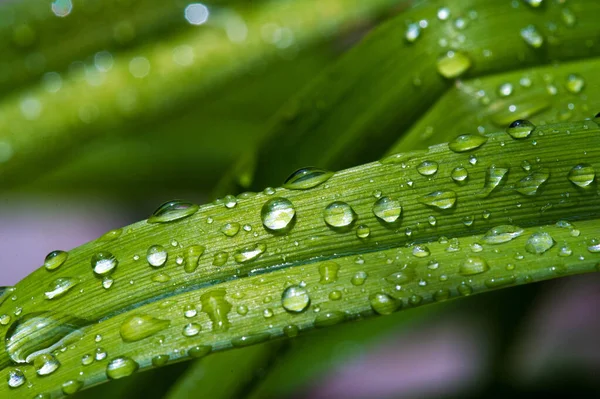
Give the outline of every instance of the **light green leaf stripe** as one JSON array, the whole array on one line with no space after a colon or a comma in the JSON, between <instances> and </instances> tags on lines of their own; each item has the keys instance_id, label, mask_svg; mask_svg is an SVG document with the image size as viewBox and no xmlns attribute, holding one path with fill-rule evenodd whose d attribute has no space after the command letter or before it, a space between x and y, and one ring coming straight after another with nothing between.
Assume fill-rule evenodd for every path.
<instances>
[{"instance_id":1,"label":"light green leaf stripe","mask_svg":"<svg viewBox=\"0 0 600 399\"><path fill-rule=\"evenodd\" d=\"M257 343L280 335L294 336L307 328L322 327L376 313L386 314L400 309L554 277L597 270L600 254L597 220L600 210L596 173L600 166L600 128L594 120L550 125L535 129L527 138L517 140L503 132L474 137L462 137L425 151L403 154L339 172L325 182L308 190L266 189L263 193L232 196L198 208L176 207L178 221L150 224L145 221L109 233L70 252L62 265L59 258L27 277L2 297L0 319L8 341L0 353L1 379L15 381L22 377L27 383L12 389L0 383L0 396L18 392L59 394L132 373L137 370L170 361L203 356L212 351ZM44 377L35 376L38 369L55 359L61 365ZM402 214L394 224L385 221L395 219L394 200L402 205ZM455 168L464 168L468 176L457 180ZM64 345L53 357L40 354Z\"/></svg>"}]
</instances>

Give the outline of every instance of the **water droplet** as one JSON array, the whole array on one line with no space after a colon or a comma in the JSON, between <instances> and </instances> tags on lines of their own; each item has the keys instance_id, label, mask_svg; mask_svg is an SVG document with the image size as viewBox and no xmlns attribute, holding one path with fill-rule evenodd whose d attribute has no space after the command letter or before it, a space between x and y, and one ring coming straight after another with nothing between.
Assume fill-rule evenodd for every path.
<instances>
[{"instance_id":1,"label":"water droplet","mask_svg":"<svg viewBox=\"0 0 600 399\"><path fill-rule=\"evenodd\" d=\"M0 317L0 325L5 326L9 324L11 320L11 316L7 314L2 314Z\"/></svg>"},{"instance_id":2,"label":"water droplet","mask_svg":"<svg viewBox=\"0 0 600 399\"><path fill-rule=\"evenodd\" d=\"M381 315L388 315L394 313L402 307L402 301L392 297L390 295L383 293L376 293L369 296L369 301L372 309L377 313Z\"/></svg>"},{"instance_id":3,"label":"water droplet","mask_svg":"<svg viewBox=\"0 0 600 399\"><path fill-rule=\"evenodd\" d=\"M489 270L489 266L486 260L478 256L472 256L467 258L460 264L459 269L459 273L466 276L479 274L485 272Z\"/></svg>"},{"instance_id":4,"label":"water droplet","mask_svg":"<svg viewBox=\"0 0 600 399\"><path fill-rule=\"evenodd\" d=\"M550 172L544 168L540 170L532 173L527 176L518 182L515 189L521 194L531 196L536 195L541 186L548 180L550 176Z\"/></svg>"},{"instance_id":5,"label":"water droplet","mask_svg":"<svg viewBox=\"0 0 600 399\"><path fill-rule=\"evenodd\" d=\"M460 135L448 143L448 146L453 152L460 153L473 150L479 148L488 141L488 137L478 134L463 134L465 135Z\"/></svg>"},{"instance_id":6,"label":"water droplet","mask_svg":"<svg viewBox=\"0 0 600 399\"><path fill-rule=\"evenodd\" d=\"M266 341L270 338L270 334L266 333L252 333L250 334L235 338L231 340L232 346L237 347L244 347L261 343Z\"/></svg>"},{"instance_id":7,"label":"water droplet","mask_svg":"<svg viewBox=\"0 0 600 399\"><path fill-rule=\"evenodd\" d=\"M139 364L131 358L123 356L121 356L111 360L108 364L106 368L106 374L108 378L113 380L123 378L131 375L138 370Z\"/></svg>"},{"instance_id":8,"label":"water droplet","mask_svg":"<svg viewBox=\"0 0 600 399\"><path fill-rule=\"evenodd\" d=\"M168 254L165 248L161 245L154 245L149 247L147 251L146 258L150 266L155 267L160 267L164 266L168 258Z\"/></svg>"},{"instance_id":9,"label":"water droplet","mask_svg":"<svg viewBox=\"0 0 600 399\"><path fill-rule=\"evenodd\" d=\"M212 352L212 347L209 345L198 345L189 349L187 353L191 358L200 358L204 357L210 353Z\"/></svg>"},{"instance_id":10,"label":"water droplet","mask_svg":"<svg viewBox=\"0 0 600 399\"><path fill-rule=\"evenodd\" d=\"M484 186L482 190L479 194L480 196L485 197L489 196L494 190L502 185L506 181L508 176L509 168L505 166L492 165L487 169Z\"/></svg>"},{"instance_id":11,"label":"water droplet","mask_svg":"<svg viewBox=\"0 0 600 399\"><path fill-rule=\"evenodd\" d=\"M34 365L37 374L41 376L45 376L50 374L57 370L60 367L60 363L53 354L41 354L34 359Z\"/></svg>"},{"instance_id":12,"label":"water droplet","mask_svg":"<svg viewBox=\"0 0 600 399\"><path fill-rule=\"evenodd\" d=\"M293 190L303 190L315 187L323 183L333 176L333 172L328 171L314 167L305 167L297 170L288 177L282 187Z\"/></svg>"},{"instance_id":13,"label":"water droplet","mask_svg":"<svg viewBox=\"0 0 600 399\"><path fill-rule=\"evenodd\" d=\"M580 93L583 89L585 85L585 80L580 75L576 74L569 74L567 77L565 85L566 89L570 92L574 94L576 94Z\"/></svg>"},{"instance_id":14,"label":"water droplet","mask_svg":"<svg viewBox=\"0 0 600 399\"><path fill-rule=\"evenodd\" d=\"M456 205L457 196L455 192L451 190L446 191L435 191L424 196L419 198L419 202L428 206L442 210L450 209Z\"/></svg>"},{"instance_id":15,"label":"water droplet","mask_svg":"<svg viewBox=\"0 0 600 399\"><path fill-rule=\"evenodd\" d=\"M84 384L82 381L76 380L66 380L61 386L61 387L63 394L67 395L71 395L77 392L82 388Z\"/></svg>"},{"instance_id":16,"label":"water droplet","mask_svg":"<svg viewBox=\"0 0 600 399\"><path fill-rule=\"evenodd\" d=\"M96 276L100 277L105 276L112 274L115 270L118 264L117 260L113 254L107 251L101 251L92 256L91 263L92 269Z\"/></svg>"},{"instance_id":17,"label":"water droplet","mask_svg":"<svg viewBox=\"0 0 600 399\"><path fill-rule=\"evenodd\" d=\"M595 171L593 167L589 164L578 164L569 171L568 178L572 183L579 187L584 188L588 188L593 182L595 178Z\"/></svg>"},{"instance_id":18,"label":"water droplet","mask_svg":"<svg viewBox=\"0 0 600 399\"><path fill-rule=\"evenodd\" d=\"M444 21L448 19L450 15L450 11L448 7L443 7L437 10L437 17L440 21Z\"/></svg>"},{"instance_id":19,"label":"water droplet","mask_svg":"<svg viewBox=\"0 0 600 399\"><path fill-rule=\"evenodd\" d=\"M94 357L90 354L84 354L81 359L81 363L83 366L87 366L93 363L94 359Z\"/></svg>"},{"instance_id":20,"label":"water droplet","mask_svg":"<svg viewBox=\"0 0 600 399\"><path fill-rule=\"evenodd\" d=\"M96 348L95 359L96 361L100 361L104 360L107 356L107 352L101 347L97 347L99 348Z\"/></svg>"},{"instance_id":21,"label":"water droplet","mask_svg":"<svg viewBox=\"0 0 600 399\"><path fill-rule=\"evenodd\" d=\"M57 269L65 263L68 257L68 253L60 250L56 250L49 253L45 258L44 263L44 267L49 271Z\"/></svg>"},{"instance_id":22,"label":"water droplet","mask_svg":"<svg viewBox=\"0 0 600 399\"><path fill-rule=\"evenodd\" d=\"M52 282L49 286L49 291L45 291L45 298L51 300L62 296L65 294L75 286L78 284L78 280L74 278L66 277L62 278L58 278Z\"/></svg>"},{"instance_id":23,"label":"water droplet","mask_svg":"<svg viewBox=\"0 0 600 399\"><path fill-rule=\"evenodd\" d=\"M264 227L269 231L283 233L288 231L293 227L293 223L296 213L295 209L291 201L285 198L275 197L266 202L261 209L261 217Z\"/></svg>"},{"instance_id":24,"label":"water droplet","mask_svg":"<svg viewBox=\"0 0 600 399\"><path fill-rule=\"evenodd\" d=\"M368 226L364 225L359 225L357 228L356 233L357 237L361 239L365 239L369 237L370 233L370 229Z\"/></svg>"},{"instance_id":25,"label":"water droplet","mask_svg":"<svg viewBox=\"0 0 600 399\"><path fill-rule=\"evenodd\" d=\"M513 90L513 86L510 82L505 82L498 87L497 91L499 96L504 97L510 96L512 94Z\"/></svg>"},{"instance_id":26,"label":"water droplet","mask_svg":"<svg viewBox=\"0 0 600 399\"><path fill-rule=\"evenodd\" d=\"M228 253L223 251L218 251L220 252L215 253L213 259L212 265L215 266L219 267L224 265L227 261L229 257Z\"/></svg>"},{"instance_id":27,"label":"water droplet","mask_svg":"<svg viewBox=\"0 0 600 399\"><path fill-rule=\"evenodd\" d=\"M133 342L138 341L153 335L169 327L171 321L155 318L149 315L140 314L130 316L123 321L119 330L122 339L126 342Z\"/></svg>"},{"instance_id":28,"label":"water droplet","mask_svg":"<svg viewBox=\"0 0 600 399\"><path fill-rule=\"evenodd\" d=\"M310 298L307 289L303 287L299 286L290 286L283 291L282 298L282 305L286 311L293 313L299 313L307 309L310 303Z\"/></svg>"},{"instance_id":29,"label":"water droplet","mask_svg":"<svg viewBox=\"0 0 600 399\"><path fill-rule=\"evenodd\" d=\"M214 332L221 331L228 331L230 324L227 316L231 309L231 304L225 299L226 291L223 289L216 289L203 294L200 298L203 312L207 313L212 323L212 329Z\"/></svg>"},{"instance_id":30,"label":"water droplet","mask_svg":"<svg viewBox=\"0 0 600 399\"><path fill-rule=\"evenodd\" d=\"M587 250L592 253L600 253L600 240L596 238L593 238L589 240L587 244Z\"/></svg>"},{"instance_id":31,"label":"water droplet","mask_svg":"<svg viewBox=\"0 0 600 399\"><path fill-rule=\"evenodd\" d=\"M414 43L419 37L420 35L421 29L418 23L412 23L410 24L409 24L405 33L405 37L406 41L410 43Z\"/></svg>"},{"instance_id":32,"label":"water droplet","mask_svg":"<svg viewBox=\"0 0 600 399\"><path fill-rule=\"evenodd\" d=\"M200 206L181 200L172 200L160 205L153 213L148 220L148 223L166 223L182 219L190 216L197 212Z\"/></svg>"},{"instance_id":33,"label":"water droplet","mask_svg":"<svg viewBox=\"0 0 600 399\"><path fill-rule=\"evenodd\" d=\"M187 323L183 328L182 334L187 337L190 337L198 335L201 330L201 325L197 323Z\"/></svg>"},{"instance_id":34,"label":"water droplet","mask_svg":"<svg viewBox=\"0 0 600 399\"><path fill-rule=\"evenodd\" d=\"M10 388L16 388L22 385L26 382L26 378L23 372L19 369L11 369L13 370L9 370L8 375L7 381Z\"/></svg>"},{"instance_id":35,"label":"water droplet","mask_svg":"<svg viewBox=\"0 0 600 399\"><path fill-rule=\"evenodd\" d=\"M399 218L402 212L402 208L400 202L392 199L388 197L380 197L374 204L372 210L375 216L381 220L387 223L392 223L396 222Z\"/></svg>"},{"instance_id":36,"label":"water droplet","mask_svg":"<svg viewBox=\"0 0 600 399\"><path fill-rule=\"evenodd\" d=\"M452 170L451 175L451 179L458 184L465 184L468 178L468 172L466 168L462 167L457 167Z\"/></svg>"},{"instance_id":37,"label":"water droplet","mask_svg":"<svg viewBox=\"0 0 600 399\"><path fill-rule=\"evenodd\" d=\"M319 265L320 281L321 284L328 284L337 281L338 273L340 266L336 263L332 261L325 261Z\"/></svg>"},{"instance_id":38,"label":"water droplet","mask_svg":"<svg viewBox=\"0 0 600 399\"><path fill-rule=\"evenodd\" d=\"M461 52L457 51L449 51L437 60L437 69L440 74L444 77L448 79L453 79L458 77L465 73L471 66L471 61L469 57L465 54Z\"/></svg>"},{"instance_id":39,"label":"water droplet","mask_svg":"<svg viewBox=\"0 0 600 399\"><path fill-rule=\"evenodd\" d=\"M72 322L66 322L64 317L62 318L48 312L37 312L24 315L15 321L9 328L7 332L5 341L6 351L11 359L17 363L31 363L34 358L43 353L49 353L61 346L74 341L81 336L80 328L87 324L84 320L73 319Z\"/></svg>"},{"instance_id":40,"label":"water droplet","mask_svg":"<svg viewBox=\"0 0 600 399\"><path fill-rule=\"evenodd\" d=\"M413 256L420 258L426 257L430 255L430 251L428 247L424 245L416 245L415 247L414 245L412 252Z\"/></svg>"},{"instance_id":41,"label":"water droplet","mask_svg":"<svg viewBox=\"0 0 600 399\"><path fill-rule=\"evenodd\" d=\"M434 161L424 161L418 165L417 168L418 173L419 173L424 176L431 176L435 174L438 170L438 163Z\"/></svg>"},{"instance_id":42,"label":"water droplet","mask_svg":"<svg viewBox=\"0 0 600 399\"><path fill-rule=\"evenodd\" d=\"M192 245L185 249L184 268L185 272L190 273L194 272L199 265L200 258L205 251L205 247L200 245Z\"/></svg>"},{"instance_id":43,"label":"water droplet","mask_svg":"<svg viewBox=\"0 0 600 399\"><path fill-rule=\"evenodd\" d=\"M322 328L332 326L338 324L346 320L346 313L339 311L329 311L327 312L321 313L317 315L314 321L314 328Z\"/></svg>"},{"instance_id":44,"label":"water droplet","mask_svg":"<svg viewBox=\"0 0 600 399\"><path fill-rule=\"evenodd\" d=\"M298 336L299 332L299 330L298 326L294 325L288 325L283 328L283 332L286 337L291 338Z\"/></svg>"},{"instance_id":45,"label":"water droplet","mask_svg":"<svg viewBox=\"0 0 600 399\"><path fill-rule=\"evenodd\" d=\"M351 283L355 286L359 286L364 284L368 276L366 272L363 271L359 271L355 273L355 274L351 279Z\"/></svg>"},{"instance_id":46,"label":"water droplet","mask_svg":"<svg viewBox=\"0 0 600 399\"><path fill-rule=\"evenodd\" d=\"M573 251L572 250L568 245L567 243L563 243L559 248L559 253L557 254L561 257L566 257L571 256Z\"/></svg>"},{"instance_id":47,"label":"water droplet","mask_svg":"<svg viewBox=\"0 0 600 399\"><path fill-rule=\"evenodd\" d=\"M545 232L538 232L532 234L528 239L525 245L526 251L533 254L541 254L549 250L555 243L551 235Z\"/></svg>"},{"instance_id":48,"label":"water droplet","mask_svg":"<svg viewBox=\"0 0 600 399\"><path fill-rule=\"evenodd\" d=\"M409 282L413 280L415 276L414 270L412 269L406 269L406 270L395 272L386 277L386 281L395 285L401 285Z\"/></svg>"},{"instance_id":49,"label":"water droplet","mask_svg":"<svg viewBox=\"0 0 600 399\"><path fill-rule=\"evenodd\" d=\"M544 38L535 26L530 25L520 30L520 34L527 44L533 48L536 49L540 48L544 42Z\"/></svg>"},{"instance_id":50,"label":"water droplet","mask_svg":"<svg viewBox=\"0 0 600 399\"><path fill-rule=\"evenodd\" d=\"M230 222L232 223L226 223L226 224L222 226L221 231L225 236L230 237L234 237L239 231L241 227L239 223L235 222Z\"/></svg>"},{"instance_id":51,"label":"water droplet","mask_svg":"<svg viewBox=\"0 0 600 399\"><path fill-rule=\"evenodd\" d=\"M528 120L519 119L512 122L506 130L506 131L512 138L517 139L523 139L529 137L531 133L535 130L536 126Z\"/></svg>"},{"instance_id":52,"label":"water droplet","mask_svg":"<svg viewBox=\"0 0 600 399\"><path fill-rule=\"evenodd\" d=\"M499 225L489 230L482 238L485 243L490 244L499 244L507 242L512 240L520 236L524 231L523 229L517 226L511 225Z\"/></svg>"},{"instance_id":53,"label":"water droplet","mask_svg":"<svg viewBox=\"0 0 600 399\"><path fill-rule=\"evenodd\" d=\"M247 263L256 259L262 255L266 251L267 247L264 243L258 243L254 245L247 247L235 252L234 257L235 261L240 264Z\"/></svg>"},{"instance_id":54,"label":"water droplet","mask_svg":"<svg viewBox=\"0 0 600 399\"><path fill-rule=\"evenodd\" d=\"M153 357L151 361L153 366L158 367L159 367L163 366L167 364L169 359L169 355L165 355L158 355Z\"/></svg>"},{"instance_id":55,"label":"water droplet","mask_svg":"<svg viewBox=\"0 0 600 399\"><path fill-rule=\"evenodd\" d=\"M515 276L503 276L501 277L497 277L485 280L484 283L488 288L493 289L502 287L508 285L513 284L517 281Z\"/></svg>"},{"instance_id":56,"label":"water droplet","mask_svg":"<svg viewBox=\"0 0 600 399\"><path fill-rule=\"evenodd\" d=\"M461 284L457 286L457 290L460 295L465 296L471 295L473 291L472 287L465 283L461 283Z\"/></svg>"},{"instance_id":57,"label":"water droplet","mask_svg":"<svg viewBox=\"0 0 600 399\"><path fill-rule=\"evenodd\" d=\"M524 0L525 2L526 3L533 8L538 8L541 4L542 6L543 1L544 0Z\"/></svg>"},{"instance_id":58,"label":"water droplet","mask_svg":"<svg viewBox=\"0 0 600 399\"><path fill-rule=\"evenodd\" d=\"M450 298L450 291L447 289L440 289L436 291L435 291L433 295L433 299L437 302L446 300Z\"/></svg>"},{"instance_id":59,"label":"water droplet","mask_svg":"<svg viewBox=\"0 0 600 399\"><path fill-rule=\"evenodd\" d=\"M98 242L109 242L115 240L120 237L122 233L122 229L115 229L107 232L97 239Z\"/></svg>"},{"instance_id":60,"label":"water droplet","mask_svg":"<svg viewBox=\"0 0 600 399\"><path fill-rule=\"evenodd\" d=\"M223 202L225 206L227 209L231 209L235 207L237 204L237 200L235 196L231 195L226 195L223 200Z\"/></svg>"},{"instance_id":61,"label":"water droplet","mask_svg":"<svg viewBox=\"0 0 600 399\"><path fill-rule=\"evenodd\" d=\"M356 214L350 205L344 202L339 201L335 201L328 205L325 209L323 214L326 224L330 227L335 229L338 228L345 228L351 225L357 218Z\"/></svg>"}]
</instances>

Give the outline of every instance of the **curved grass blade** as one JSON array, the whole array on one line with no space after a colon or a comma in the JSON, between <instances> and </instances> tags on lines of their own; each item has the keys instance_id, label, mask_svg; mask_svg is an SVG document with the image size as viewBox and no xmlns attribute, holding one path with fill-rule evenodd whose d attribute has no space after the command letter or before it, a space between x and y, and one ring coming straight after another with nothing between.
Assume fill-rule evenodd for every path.
<instances>
[{"instance_id":1,"label":"curved grass blade","mask_svg":"<svg viewBox=\"0 0 600 399\"><path fill-rule=\"evenodd\" d=\"M139 222L70 251L62 264L38 270L16 285L0 306L0 317L7 342L0 352L0 379L29 382L13 388L0 384L0 396L27 390L27 394L70 392L145 368L205 355L213 351L256 344L280 335L294 336L304 329L325 327L376 313L387 314L409 307L570 274L597 271L600 256L597 229L600 206L595 173L600 167L600 128L593 120L551 125L536 129L529 138L516 140L503 132L451 143L338 172L325 183L310 190L271 189L259 194L233 197L200 208L196 213L168 224ZM61 364L40 378L35 374L51 356ZM401 200L402 212L396 223L389 219L397 214L382 197ZM455 167L465 167L469 178L457 183L451 176ZM423 175L420 167L424 161L437 164L436 173ZM522 160L531 160L534 166L529 171L521 169ZM502 175L495 169L490 180L490 168L505 168ZM475 141L479 147L463 152Z\"/></svg>"}]
</instances>

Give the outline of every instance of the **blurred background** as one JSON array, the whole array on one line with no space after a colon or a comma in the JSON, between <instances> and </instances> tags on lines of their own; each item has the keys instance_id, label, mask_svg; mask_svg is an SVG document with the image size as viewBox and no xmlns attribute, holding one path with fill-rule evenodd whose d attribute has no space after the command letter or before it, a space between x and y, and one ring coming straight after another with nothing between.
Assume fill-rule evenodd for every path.
<instances>
[{"instance_id":1,"label":"blurred background","mask_svg":"<svg viewBox=\"0 0 600 399\"><path fill-rule=\"evenodd\" d=\"M246 177L251 174L253 149L260 145L274 120L293 113L295 95L310 86L311 82L378 24L402 14L413 2L398 0L349 1L345 0L214 0L206 2L142 0L0 0L0 285L11 286L41 265L46 254L55 249L68 250L113 229L147 217L163 201L181 197L200 204L242 189ZM600 397L600 277L592 274L526 286L403 312L394 315L310 333L289 342L277 342L259 346L265 355L242 371L233 369L226 356L243 357L248 348L147 372L83 392L80 396L173 397L189 383L189 374L205 387L227 374L242 373L246 377L232 386L228 397L271 398L490 398L514 395L543 395L547 397ZM365 148L364 162L382 156Z\"/></svg>"}]
</instances>

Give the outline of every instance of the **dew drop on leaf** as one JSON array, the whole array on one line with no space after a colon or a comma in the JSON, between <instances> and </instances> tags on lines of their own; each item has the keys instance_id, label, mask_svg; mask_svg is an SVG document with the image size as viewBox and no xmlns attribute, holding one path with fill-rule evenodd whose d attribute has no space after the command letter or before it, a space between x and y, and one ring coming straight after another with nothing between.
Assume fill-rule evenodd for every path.
<instances>
[{"instance_id":1,"label":"dew drop on leaf","mask_svg":"<svg viewBox=\"0 0 600 399\"><path fill-rule=\"evenodd\" d=\"M19 369L11 369L13 370L9 370L8 375L7 381L10 388L17 388L21 386L26 382L26 378L23 372Z\"/></svg>"},{"instance_id":2,"label":"dew drop on leaf","mask_svg":"<svg viewBox=\"0 0 600 399\"><path fill-rule=\"evenodd\" d=\"M234 237L239 231L241 227L239 223L235 222L225 223L221 228L221 231L225 236L230 237Z\"/></svg>"},{"instance_id":3,"label":"dew drop on leaf","mask_svg":"<svg viewBox=\"0 0 600 399\"><path fill-rule=\"evenodd\" d=\"M104 276L110 275L114 272L118 264L116 257L111 253L107 251L100 251L93 255L91 259L91 263L92 269L95 275L99 277Z\"/></svg>"},{"instance_id":4,"label":"dew drop on leaf","mask_svg":"<svg viewBox=\"0 0 600 399\"><path fill-rule=\"evenodd\" d=\"M287 232L292 227L296 212L292 202L285 198L277 197L271 199L264 204L261 210L261 219L264 226L268 231L275 232Z\"/></svg>"},{"instance_id":5,"label":"dew drop on leaf","mask_svg":"<svg viewBox=\"0 0 600 399\"><path fill-rule=\"evenodd\" d=\"M327 327L338 324L346 320L346 314L341 311L329 311L327 312L321 313L317 315L314 321L314 328L322 328Z\"/></svg>"},{"instance_id":6,"label":"dew drop on leaf","mask_svg":"<svg viewBox=\"0 0 600 399\"><path fill-rule=\"evenodd\" d=\"M470 256L465 259L459 266L459 274L467 276L474 275L483 273L489 270L489 266L486 260L478 256Z\"/></svg>"},{"instance_id":7,"label":"dew drop on leaf","mask_svg":"<svg viewBox=\"0 0 600 399\"><path fill-rule=\"evenodd\" d=\"M36 372L40 376L45 376L51 374L55 371L60 367L60 363L53 354L42 354L34 358L33 362Z\"/></svg>"},{"instance_id":8,"label":"dew drop on leaf","mask_svg":"<svg viewBox=\"0 0 600 399\"><path fill-rule=\"evenodd\" d=\"M153 245L148 248L146 256L147 261L149 265L156 268L164 266L168 258L168 254L165 248L161 245Z\"/></svg>"},{"instance_id":9,"label":"dew drop on leaf","mask_svg":"<svg viewBox=\"0 0 600 399\"><path fill-rule=\"evenodd\" d=\"M78 280L74 278L68 277L61 277L51 282L49 286L49 290L44 293L46 299L54 299L62 296L68 292L74 287L78 284Z\"/></svg>"},{"instance_id":10,"label":"dew drop on leaf","mask_svg":"<svg viewBox=\"0 0 600 399\"><path fill-rule=\"evenodd\" d=\"M137 362L130 358L125 356L121 356L111 360L108 364L106 368L106 374L108 378L113 380L123 378L131 375L138 370L139 366Z\"/></svg>"},{"instance_id":11,"label":"dew drop on leaf","mask_svg":"<svg viewBox=\"0 0 600 399\"><path fill-rule=\"evenodd\" d=\"M471 59L465 54L459 51L454 51L450 50L437 60L437 69L440 74L444 77L448 79L453 79L458 77L465 73L471 66Z\"/></svg>"},{"instance_id":12,"label":"dew drop on leaf","mask_svg":"<svg viewBox=\"0 0 600 399\"><path fill-rule=\"evenodd\" d=\"M499 244L503 243L508 242L520 236L524 231L523 229L517 226L511 225L499 225L489 230L481 239L487 244Z\"/></svg>"},{"instance_id":13,"label":"dew drop on leaf","mask_svg":"<svg viewBox=\"0 0 600 399\"><path fill-rule=\"evenodd\" d=\"M379 219L387 223L392 223L396 222L399 218L402 212L402 208L400 202L396 200L392 199L388 197L380 197L374 204L372 210L374 215Z\"/></svg>"},{"instance_id":14,"label":"dew drop on leaf","mask_svg":"<svg viewBox=\"0 0 600 399\"><path fill-rule=\"evenodd\" d=\"M529 25L521 30L520 33L521 36L528 45L533 48L536 49L540 48L544 43L544 38L537 28L533 25Z\"/></svg>"},{"instance_id":15,"label":"dew drop on leaf","mask_svg":"<svg viewBox=\"0 0 600 399\"><path fill-rule=\"evenodd\" d=\"M572 183L579 187L584 188L588 188L594 182L595 178L595 171L593 167L589 164L578 164L570 170L567 177Z\"/></svg>"},{"instance_id":16,"label":"dew drop on leaf","mask_svg":"<svg viewBox=\"0 0 600 399\"><path fill-rule=\"evenodd\" d=\"M460 185L466 183L468 178L468 173L467 169L461 166L453 169L451 173L451 177L454 182Z\"/></svg>"},{"instance_id":17,"label":"dew drop on leaf","mask_svg":"<svg viewBox=\"0 0 600 399\"><path fill-rule=\"evenodd\" d=\"M535 254L541 254L549 250L555 243L553 239L549 233L543 232L538 232L532 234L528 239L525 246L525 250L530 253Z\"/></svg>"},{"instance_id":18,"label":"dew drop on leaf","mask_svg":"<svg viewBox=\"0 0 600 399\"><path fill-rule=\"evenodd\" d=\"M305 167L297 170L288 177L282 187L293 190L303 190L315 187L323 183L333 176L333 172L328 171L314 167Z\"/></svg>"},{"instance_id":19,"label":"dew drop on leaf","mask_svg":"<svg viewBox=\"0 0 600 399\"><path fill-rule=\"evenodd\" d=\"M370 229L368 226L364 225L359 225L356 230L356 234L358 238L363 239L365 239L369 237L370 235Z\"/></svg>"},{"instance_id":20,"label":"dew drop on leaf","mask_svg":"<svg viewBox=\"0 0 600 399\"><path fill-rule=\"evenodd\" d=\"M334 228L344 228L349 226L353 224L357 218L356 214L350 205L344 202L340 201L335 201L328 205L325 209L323 215L325 222L329 227Z\"/></svg>"},{"instance_id":21,"label":"dew drop on leaf","mask_svg":"<svg viewBox=\"0 0 600 399\"><path fill-rule=\"evenodd\" d=\"M236 263L243 264L252 261L256 259L262 255L267 249L266 244L262 243L258 243L254 245L242 248L234 253L234 259Z\"/></svg>"},{"instance_id":22,"label":"dew drop on leaf","mask_svg":"<svg viewBox=\"0 0 600 399\"><path fill-rule=\"evenodd\" d=\"M492 165L486 170L485 180L483 189L480 194L481 196L485 197L489 196L492 192L503 184L507 179L509 170L508 166Z\"/></svg>"},{"instance_id":23,"label":"dew drop on leaf","mask_svg":"<svg viewBox=\"0 0 600 399\"><path fill-rule=\"evenodd\" d=\"M394 313L402 307L402 301L395 298L387 294L383 293L373 293L369 298L369 302L371 307L377 314L384 315L388 315Z\"/></svg>"},{"instance_id":24,"label":"dew drop on leaf","mask_svg":"<svg viewBox=\"0 0 600 399\"><path fill-rule=\"evenodd\" d=\"M417 170L421 175L426 176L431 176L435 174L438 170L438 163L434 161L423 161L417 166Z\"/></svg>"},{"instance_id":25,"label":"dew drop on leaf","mask_svg":"<svg viewBox=\"0 0 600 399\"><path fill-rule=\"evenodd\" d=\"M529 137L531 133L535 130L536 126L528 120L519 119L512 122L506 130L506 131L512 138L517 139L523 139Z\"/></svg>"},{"instance_id":26,"label":"dew drop on leaf","mask_svg":"<svg viewBox=\"0 0 600 399\"><path fill-rule=\"evenodd\" d=\"M457 198L456 192L450 190L445 191L435 191L424 196L418 199L420 200L418 201L428 206L442 210L453 208L456 204Z\"/></svg>"},{"instance_id":27,"label":"dew drop on leaf","mask_svg":"<svg viewBox=\"0 0 600 399\"><path fill-rule=\"evenodd\" d=\"M45 258L44 262L44 266L47 270L51 271L57 269L65 263L68 257L68 253L60 250L56 250L49 253Z\"/></svg>"},{"instance_id":28,"label":"dew drop on leaf","mask_svg":"<svg viewBox=\"0 0 600 399\"><path fill-rule=\"evenodd\" d=\"M480 147L488 141L488 137L478 134L463 134L465 135L460 135L448 143L449 148L454 152L459 153L469 151L476 149Z\"/></svg>"},{"instance_id":29,"label":"dew drop on leaf","mask_svg":"<svg viewBox=\"0 0 600 399\"><path fill-rule=\"evenodd\" d=\"M532 173L527 176L516 183L515 187L516 191L524 195L531 196L536 195L541 186L548 180L550 176L550 172L546 169L542 169Z\"/></svg>"},{"instance_id":30,"label":"dew drop on leaf","mask_svg":"<svg viewBox=\"0 0 600 399\"><path fill-rule=\"evenodd\" d=\"M299 313L307 309L310 303L310 298L307 289L303 287L299 286L290 286L283 291L281 300L283 308L287 311L293 313Z\"/></svg>"},{"instance_id":31,"label":"dew drop on leaf","mask_svg":"<svg viewBox=\"0 0 600 399\"><path fill-rule=\"evenodd\" d=\"M164 320L152 317L153 316L142 314L128 316L120 326L120 335L124 342L135 342L151 336L167 328L170 324L170 320Z\"/></svg>"},{"instance_id":32,"label":"dew drop on leaf","mask_svg":"<svg viewBox=\"0 0 600 399\"><path fill-rule=\"evenodd\" d=\"M172 200L160 205L153 213L148 220L148 223L166 223L182 219L190 216L197 212L199 208L197 205L181 200Z\"/></svg>"},{"instance_id":33,"label":"dew drop on leaf","mask_svg":"<svg viewBox=\"0 0 600 399\"><path fill-rule=\"evenodd\" d=\"M576 94L580 93L583 89L585 85L585 80L580 75L576 74L569 74L566 79L565 86L567 90L571 93Z\"/></svg>"}]
</instances>

